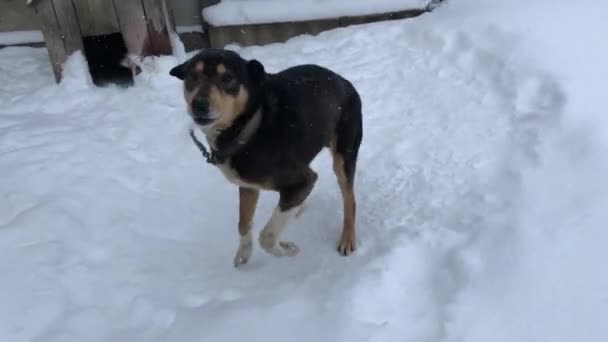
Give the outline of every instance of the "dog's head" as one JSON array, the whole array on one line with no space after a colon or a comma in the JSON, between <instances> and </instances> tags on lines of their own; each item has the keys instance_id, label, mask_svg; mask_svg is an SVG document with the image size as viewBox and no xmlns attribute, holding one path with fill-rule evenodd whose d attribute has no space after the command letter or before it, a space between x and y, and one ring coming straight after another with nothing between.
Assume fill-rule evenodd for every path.
<instances>
[{"instance_id":1,"label":"dog's head","mask_svg":"<svg viewBox=\"0 0 608 342\"><path fill-rule=\"evenodd\" d=\"M256 60L247 61L233 51L217 49L205 49L184 63L171 68L170 75L184 81L184 94L190 114L197 125L206 127L211 126L218 129L222 129L230 126L234 120L248 108L259 90L266 76L265 70L261 63Z\"/></svg>"}]
</instances>

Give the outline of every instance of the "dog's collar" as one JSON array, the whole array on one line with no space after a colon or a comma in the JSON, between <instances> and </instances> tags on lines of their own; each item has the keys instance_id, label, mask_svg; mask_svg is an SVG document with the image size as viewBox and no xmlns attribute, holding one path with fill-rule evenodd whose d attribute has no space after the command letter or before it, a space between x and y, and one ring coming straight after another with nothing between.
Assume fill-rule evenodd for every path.
<instances>
[{"instance_id":1,"label":"dog's collar","mask_svg":"<svg viewBox=\"0 0 608 342\"><path fill-rule=\"evenodd\" d=\"M257 109L253 114L244 124L241 124L237 136L221 148L212 148L210 153L203 144L195 136L193 129L190 129L189 133L195 145L197 146L208 163L215 165L224 163L226 159L237 153L252 137L258 129L261 123L262 117L261 109Z\"/></svg>"},{"instance_id":2,"label":"dog's collar","mask_svg":"<svg viewBox=\"0 0 608 342\"><path fill-rule=\"evenodd\" d=\"M228 158L237 153L240 149L246 145L257 131L260 126L262 119L262 114L261 109L257 109L248 119L245 115L243 119L247 120L244 123L235 125L241 127L236 127L238 132L236 136L228 141L212 148L212 154L217 164L221 164ZM216 141L216 143L222 142L220 139L225 132L220 135Z\"/></svg>"}]
</instances>

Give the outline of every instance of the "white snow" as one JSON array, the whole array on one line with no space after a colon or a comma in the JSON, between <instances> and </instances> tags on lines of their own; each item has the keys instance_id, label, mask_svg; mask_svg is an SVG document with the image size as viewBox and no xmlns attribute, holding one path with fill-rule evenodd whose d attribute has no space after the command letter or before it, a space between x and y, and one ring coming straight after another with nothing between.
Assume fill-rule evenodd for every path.
<instances>
[{"instance_id":1,"label":"white snow","mask_svg":"<svg viewBox=\"0 0 608 342\"><path fill-rule=\"evenodd\" d=\"M0 341L332 341L511 342L515 341L600 342L608 341L608 274L605 270L608 210L608 132L604 94L608 52L604 42L606 4L583 2L454 0L419 18L338 29L315 36L299 36L284 44L244 48L231 46L246 57L260 59L271 72L300 63L317 63L332 68L352 80L361 93L364 105L364 137L357 176L359 250L349 258L339 257L335 249L341 222L340 195L326 151L312 163L320 177L303 213L286 231L286 237L300 245L298 257L277 259L264 253L256 242L250 263L239 270L231 266L239 241L237 230L237 190L205 163L187 135L188 122L179 83L167 74L179 59L174 56L145 58L134 88L94 88L80 53L67 62L63 84L55 85L45 49L0 48ZM254 236L270 216L278 196L268 193L262 195L255 221Z\"/></svg>"},{"instance_id":2,"label":"white snow","mask_svg":"<svg viewBox=\"0 0 608 342\"><path fill-rule=\"evenodd\" d=\"M177 33L182 34L182 33L199 32L204 32L202 25L177 25L176 28Z\"/></svg>"},{"instance_id":3,"label":"white snow","mask_svg":"<svg viewBox=\"0 0 608 342\"><path fill-rule=\"evenodd\" d=\"M203 16L206 22L215 26L223 26L245 24L254 24L322 19L385 13L413 9L423 9L429 4L431 0L349 0L346 6L344 0L222 0L221 2L203 9Z\"/></svg>"},{"instance_id":4,"label":"white snow","mask_svg":"<svg viewBox=\"0 0 608 342\"><path fill-rule=\"evenodd\" d=\"M18 31L4 32L0 32L0 45L8 45L23 44L45 42L41 31L35 30L30 31Z\"/></svg>"}]
</instances>

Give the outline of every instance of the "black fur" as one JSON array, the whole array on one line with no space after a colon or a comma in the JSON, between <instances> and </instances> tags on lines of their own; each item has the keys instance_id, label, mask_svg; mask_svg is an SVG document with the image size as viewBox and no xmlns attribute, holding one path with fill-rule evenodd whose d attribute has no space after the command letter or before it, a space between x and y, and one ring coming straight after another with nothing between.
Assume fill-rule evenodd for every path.
<instances>
[{"instance_id":1,"label":"black fur","mask_svg":"<svg viewBox=\"0 0 608 342\"><path fill-rule=\"evenodd\" d=\"M204 61L206 75L212 77L218 63L222 63L248 91L249 97L246 109L235 121L231 127L219 135L217 144L220 155L223 147L229 145L255 112L260 109L263 116L260 127L243 148L230 157L229 163L243 181L253 184L271 184L272 189L286 194L298 189L308 189L317 177L308 165L324 147L328 147L335 138L335 150L344 158L344 168L349 184L353 182L358 152L362 137L361 101L358 93L350 82L331 70L315 65L300 65L273 74L267 73L261 63L255 60L247 61L231 50L206 49L185 63L175 67L170 71L171 75L184 80L186 89L193 89L196 83L189 78L196 61Z\"/></svg>"},{"instance_id":2,"label":"black fur","mask_svg":"<svg viewBox=\"0 0 608 342\"><path fill-rule=\"evenodd\" d=\"M233 166L244 179L260 179L272 174L273 182L278 189L297 182L304 176L310 163L323 147L328 147L332 138L336 136L338 152L352 155L350 165L355 163L361 127L361 109L359 97L351 83L329 70L315 65L301 65L269 76L261 90L261 104L263 119L260 129L243 152L231 159ZM251 163L257 167L248 167ZM348 167L354 170L354 164Z\"/></svg>"},{"instance_id":3,"label":"black fur","mask_svg":"<svg viewBox=\"0 0 608 342\"><path fill-rule=\"evenodd\" d=\"M184 80L185 72L185 64L181 64L174 67L170 70L170 75L175 77L181 80Z\"/></svg>"}]
</instances>

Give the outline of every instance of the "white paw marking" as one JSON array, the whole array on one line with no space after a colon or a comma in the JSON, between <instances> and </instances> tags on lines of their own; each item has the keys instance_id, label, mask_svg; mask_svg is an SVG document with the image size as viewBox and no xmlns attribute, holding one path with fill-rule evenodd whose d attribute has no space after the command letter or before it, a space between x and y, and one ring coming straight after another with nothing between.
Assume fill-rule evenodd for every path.
<instances>
[{"instance_id":1,"label":"white paw marking","mask_svg":"<svg viewBox=\"0 0 608 342\"><path fill-rule=\"evenodd\" d=\"M247 234L241 237L239 245L234 260L234 266L237 267L241 265L246 264L249 260L251 256L253 247L252 240L251 232L248 232Z\"/></svg>"},{"instance_id":2,"label":"white paw marking","mask_svg":"<svg viewBox=\"0 0 608 342\"><path fill-rule=\"evenodd\" d=\"M283 256L293 256L299 253L299 249L293 242L283 242L279 241L279 237L282 232L290 221L294 218L300 207L295 207L285 211L281 211L279 207L276 206L270 219L262 231L259 236L259 244L270 254L278 257Z\"/></svg>"},{"instance_id":3,"label":"white paw marking","mask_svg":"<svg viewBox=\"0 0 608 342\"><path fill-rule=\"evenodd\" d=\"M294 256L298 254L299 253L299 249L297 245L295 243L286 241L281 241L280 243L279 241L279 245L283 250L283 252L285 256Z\"/></svg>"}]
</instances>

